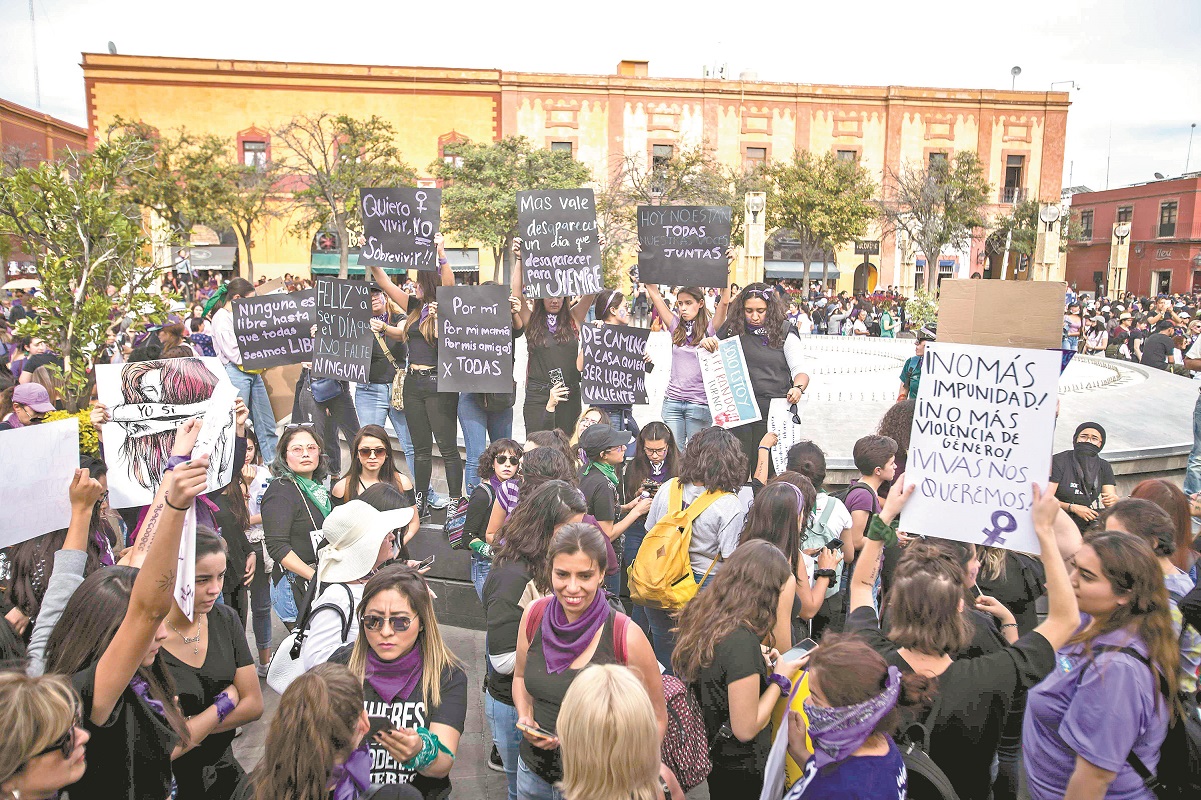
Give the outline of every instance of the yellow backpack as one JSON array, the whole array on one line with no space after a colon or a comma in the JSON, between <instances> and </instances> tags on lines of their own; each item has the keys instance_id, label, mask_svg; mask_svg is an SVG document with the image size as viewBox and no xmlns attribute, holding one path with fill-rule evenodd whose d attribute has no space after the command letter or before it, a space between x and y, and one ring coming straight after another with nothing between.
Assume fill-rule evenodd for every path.
<instances>
[{"instance_id":1,"label":"yellow backpack","mask_svg":"<svg viewBox=\"0 0 1201 800\"><path fill-rule=\"evenodd\" d=\"M693 521L715 501L728 493L707 491L685 508L683 500L683 487L678 478L673 478L659 490L669 490L668 510L646 534L628 571L630 597L636 604L666 610L675 610L683 607L697 593L699 586L693 574L689 554ZM718 560L716 556L702 579L708 575Z\"/></svg>"}]
</instances>

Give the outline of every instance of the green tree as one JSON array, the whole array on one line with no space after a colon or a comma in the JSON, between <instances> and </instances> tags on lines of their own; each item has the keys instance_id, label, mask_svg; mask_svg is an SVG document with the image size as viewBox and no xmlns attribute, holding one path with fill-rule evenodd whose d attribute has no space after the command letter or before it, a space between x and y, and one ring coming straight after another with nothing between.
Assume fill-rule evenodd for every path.
<instances>
[{"instance_id":1,"label":"green tree","mask_svg":"<svg viewBox=\"0 0 1201 800\"><path fill-rule=\"evenodd\" d=\"M984 208L990 199L991 186L976 155L970 152L960 152L953 159L937 158L927 164L908 164L898 171L890 168L886 170L883 199L876 203L885 230L903 235L919 246L925 256L927 264L924 274L927 291L934 291L937 285L939 255L945 246L964 251L970 244L974 229L984 227L986 223Z\"/></svg>"},{"instance_id":2,"label":"green tree","mask_svg":"<svg viewBox=\"0 0 1201 800\"><path fill-rule=\"evenodd\" d=\"M876 213L872 200L876 188L867 170L856 161L840 159L831 152L818 156L808 151L796 151L790 161L776 163L770 167L769 174L774 186L774 201L769 203L772 213L769 219L774 225L793 234L799 242L799 249L806 266L819 258L823 261L822 286L826 285L830 260L838 248L863 235Z\"/></svg>"},{"instance_id":3,"label":"green tree","mask_svg":"<svg viewBox=\"0 0 1201 800\"><path fill-rule=\"evenodd\" d=\"M100 142L92 152L66 151L61 160L4 170L0 177L0 233L15 235L29 253L38 255L41 289L32 301L36 319L28 318L19 325L21 333L43 337L61 354L65 401L70 411L88 403L89 379L96 355L103 348L114 308L131 309L141 321L158 321L166 317L165 299L150 291L158 273L150 257L150 243L143 231L142 212L126 185L154 169L155 155L147 141L126 136Z\"/></svg>"},{"instance_id":4,"label":"green tree","mask_svg":"<svg viewBox=\"0 0 1201 800\"><path fill-rule=\"evenodd\" d=\"M284 184L295 187L292 193L292 206L298 215L292 229L296 234L308 237L318 228L332 228L338 235L340 256L339 277L346 278L349 266L349 235L352 227L359 227L359 192L360 188L412 186L416 184L416 171L403 161L399 150L394 143L396 132L391 124L375 115L366 120L324 112L318 115L296 117L273 133L284 146L284 155L279 161L279 174Z\"/></svg>"},{"instance_id":5,"label":"green tree","mask_svg":"<svg viewBox=\"0 0 1201 800\"><path fill-rule=\"evenodd\" d=\"M254 282L253 251L253 233L269 220L281 217L285 212L285 203L280 190L281 168L277 162L267 162L263 167L241 164L229 159L222 169L222 174L225 184L214 203L216 213L235 233L243 245L246 255L247 278Z\"/></svg>"},{"instance_id":6,"label":"green tree","mask_svg":"<svg viewBox=\"0 0 1201 800\"><path fill-rule=\"evenodd\" d=\"M1024 256L1032 262L1037 238L1041 222L1038 217L1041 205L1036 199L1027 199L1015 205L1010 213L995 219L995 228L986 241L988 253L1001 255L1005 252L1008 241L1008 251L1016 256ZM1079 219L1069 214L1062 214L1058 222L1059 228L1059 252L1067 252L1069 242L1079 238L1080 232Z\"/></svg>"},{"instance_id":7,"label":"green tree","mask_svg":"<svg viewBox=\"0 0 1201 800\"><path fill-rule=\"evenodd\" d=\"M430 172L443 181L441 226L444 231L491 248L495 264L503 267L504 277L509 275L512 246L518 227L516 192L526 190L575 189L591 182L591 171L568 153L535 147L525 136L510 136L500 140L486 143L462 141L447 145L444 149L445 158L431 163Z\"/></svg>"}]
</instances>

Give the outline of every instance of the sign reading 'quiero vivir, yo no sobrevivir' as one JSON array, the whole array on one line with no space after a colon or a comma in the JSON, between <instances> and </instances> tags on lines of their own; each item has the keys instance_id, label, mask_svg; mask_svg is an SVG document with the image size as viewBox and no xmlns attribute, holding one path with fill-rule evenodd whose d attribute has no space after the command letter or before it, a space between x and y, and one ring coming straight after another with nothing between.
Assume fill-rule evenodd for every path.
<instances>
[{"instance_id":1,"label":"sign reading 'quiero vivir, yo no sobrevivir'","mask_svg":"<svg viewBox=\"0 0 1201 800\"><path fill-rule=\"evenodd\" d=\"M363 226L364 243L357 262L364 267L377 266L396 269L438 270L437 250L433 237L439 232L441 189L398 187L394 188L366 188L360 190L360 209Z\"/></svg>"}]
</instances>

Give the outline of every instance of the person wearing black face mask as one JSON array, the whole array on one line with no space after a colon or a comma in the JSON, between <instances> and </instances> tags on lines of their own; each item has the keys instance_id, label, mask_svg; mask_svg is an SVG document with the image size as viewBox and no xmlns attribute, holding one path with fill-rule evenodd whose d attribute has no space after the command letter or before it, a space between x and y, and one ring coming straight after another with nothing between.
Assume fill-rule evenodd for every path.
<instances>
[{"instance_id":1,"label":"person wearing black face mask","mask_svg":"<svg viewBox=\"0 0 1201 800\"><path fill-rule=\"evenodd\" d=\"M1113 471L1110 464L1099 456L1107 438L1104 428L1096 422L1085 422L1078 426L1073 437L1074 448L1053 455L1048 491L1053 493L1082 532L1097 518L1099 511L1118 502Z\"/></svg>"}]
</instances>

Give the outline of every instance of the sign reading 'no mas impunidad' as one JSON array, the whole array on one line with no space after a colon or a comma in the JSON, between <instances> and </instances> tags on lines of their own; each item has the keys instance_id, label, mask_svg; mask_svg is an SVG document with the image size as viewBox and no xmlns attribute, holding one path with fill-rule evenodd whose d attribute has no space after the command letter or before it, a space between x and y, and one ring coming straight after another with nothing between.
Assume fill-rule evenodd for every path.
<instances>
[{"instance_id":1,"label":"sign reading 'no mas impunidad'","mask_svg":"<svg viewBox=\"0 0 1201 800\"><path fill-rule=\"evenodd\" d=\"M437 250L433 237L439 232L441 189L397 187L398 188L366 188L360 190L360 207L365 242L358 259L359 265L367 267L377 266L396 269L438 270Z\"/></svg>"},{"instance_id":2,"label":"sign reading 'no mas impunidad'","mask_svg":"<svg viewBox=\"0 0 1201 800\"><path fill-rule=\"evenodd\" d=\"M640 251L638 257L639 279L645 283L724 288L728 285L728 267L726 252L730 245L732 212L730 207L680 206L639 206L637 210L638 232Z\"/></svg>"},{"instance_id":3,"label":"sign reading 'no mas impunidad'","mask_svg":"<svg viewBox=\"0 0 1201 800\"><path fill-rule=\"evenodd\" d=\"M517 193L519 232L522 242L522 261L524 293L529 298L564 297L594 294L601 290L601 256L596 219L594 192L590 189L521 191Z\"/></svg>"}]
</instances>

